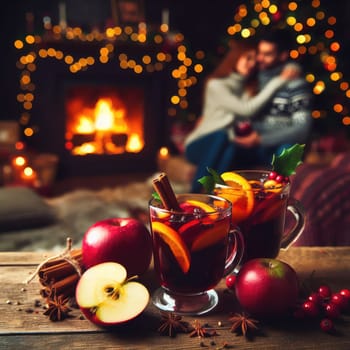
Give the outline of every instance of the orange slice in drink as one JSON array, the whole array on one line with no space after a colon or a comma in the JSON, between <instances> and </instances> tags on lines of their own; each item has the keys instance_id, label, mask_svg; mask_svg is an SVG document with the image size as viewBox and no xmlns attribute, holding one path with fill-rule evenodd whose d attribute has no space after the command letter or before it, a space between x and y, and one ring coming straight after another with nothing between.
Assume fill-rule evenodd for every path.
<instances>
[{"instance_id":1,"label":"orange slice in drink","mask_svg":"<svg viewBox=\"0 0 350 350\"><path fill-rule=\"evenodd\" d=\"M152 228L153 232L157 233L169 247L176 259L183 272L186 273L189 271L190 265L190 259L191 261L190 253L188 249L178 232L169 226L161 222L156 221L152 223Z\"/></svg>"},{"instance_id":2,"label":"orange slice in drink","mask_svg":"<svg viewBox=\"0 0 350 350\"><path fill-rule=\"evenodd\" d=\"M191 246L193 242L200 233L203 225L202 220L198 219L194 219L190 221L189 221L181 226L178 231L178 232L182 239L184 239L189 247Z\"/></svg>"},{"instance_id":3,"label":"orange slice in drink","mask_svg":"<svg viewBox=\"0 0 350 350\"><path fill-rule=\"evenodd\" d=\"M228 235L230 224L231 223L227 220L220 220L222 221L217 221L214 225L209 228L203 230L196 238L193 242L191 249L193 251L198 251L208 247L218 242Z\"/></svg>"},{"instance_id":4,"label":"orange slice in drink","mask_svg":"<svg viewBox=\"0 0 350 350\"><path fill-rule=\"evenodd\" d=\"M203 211L208 212L213 212L214 210L215 209L208 204L207 203L196 200L186 200L186 203L188 203L193 206L201 208Z\"/></svg>"},{"instance_id":5,"label":"orange slice in drink","mask_svg":"<svg viewBox=\"0 0 350 350\"><path fill-rule=\"evenodd\" d=\"M207 203L196 200L186 200L186 203L194 207L200 208L202 210L206 213L214 213L215 211L215 209ZM217 219L218 215L219 214L212 214L211 216L210 214L210 219L215 220Z\"/></svg>"},{"instance_id":6,"label":"orange slice in drink","mask_svg":"<svg viewBox=\"0 0 350 350\"><path fill-rule=\"evenodd\" d=\"M277 193L281 192L283 187L282 184L281 184L276 181L272 179L264 182L264 188L266 192L270 192Z\"/></svg>"},{"instance_id":7,"label":"orange slice in drink","mask_svg":"<svg viewBox=\"0 0 350 350\"><path fill-rule=\"evenodd\" d=\"M221 187L214 189L218 195L227 199L232 202L232 220L234 223L238 223L246 219L251 213L253 209L254 205L254 193L250 184L244 177L234 172L226 172L220 175L225 182L228 187Z\"/></svg>"}]
</instances>

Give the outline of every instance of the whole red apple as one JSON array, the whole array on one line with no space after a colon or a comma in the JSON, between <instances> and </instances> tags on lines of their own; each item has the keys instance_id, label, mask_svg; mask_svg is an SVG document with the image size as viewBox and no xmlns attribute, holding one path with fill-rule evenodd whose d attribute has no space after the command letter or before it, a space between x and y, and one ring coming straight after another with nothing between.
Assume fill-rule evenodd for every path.
<instances>
[{"instance_id":1,"label":"whole red apple","mask_svg":"<svg viewBox=\"0 0 350 350\"><path fill-rule=\"evenodd\" d=\"M152 241L150 233L144 224L139 220L132 218L112 218L102 220L97 222L89 228L84 235L82 243L82 256L84 268L89 268L95 265L105 262L116 262L124 266L127 270L128 276L141 275L149 268L152 256Z\"/></svg>"},{"instance_id":2,"label":"whole red apple","mask_svg":"<svg viewBox=\"0 0 350 350\"><path fill-rule=\"evenodd\" d=\"M235 283L235 290L237 298L241 306L248 312L255 315L273 317L286 315L286 313L296 305L299 288L299 283L297 275L294 269L286 263L277 259L263 258L256 258L245 263L239 271Z\"/></svg>"}]
</instances>

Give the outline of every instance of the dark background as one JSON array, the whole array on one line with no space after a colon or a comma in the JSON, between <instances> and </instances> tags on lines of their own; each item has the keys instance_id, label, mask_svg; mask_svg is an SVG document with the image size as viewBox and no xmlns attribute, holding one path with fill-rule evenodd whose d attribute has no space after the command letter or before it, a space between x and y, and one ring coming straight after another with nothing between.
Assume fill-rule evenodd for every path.
<instances>
[{"instance_id":1,"label":"dark background","mask_svg":"<svg viewBox=\"0 0 350 350\"><path fill-rule=\"evenodd\" d=\"M243 0L196 1L184 0L144 0L144 6L147 23L159 24L161 20L161 12L164 7L168 7L170 11L170 28L174 28L184 34L186 41L192 49L203 49L209 54L216 55L219 43L226 34L226 27L233 22L234 11L238 5L244 2ZM16 95L18 91L18 71L15 66L15 51L12 45L15 39L24 37L28 33L25 18L27 12L33 12L35 21L35 31L39 33L42 31L42 18L46 15L51 15L53 24L58 24L58 0L13 0L2 3L0 30L0 47L1 63L0 80L1 112L0 119L16 119ZM104 18L110 11L110 0L65 0L67 8L68 24L72 25L79 22L86 26L103 25ZM350 17L350 1L321 0L321 8L337 16L336 36L342 45L342 59L346 65L343 69L344 74L349 78L350 36L348 28L348 21Z\"/></svg>"}]
</instances>

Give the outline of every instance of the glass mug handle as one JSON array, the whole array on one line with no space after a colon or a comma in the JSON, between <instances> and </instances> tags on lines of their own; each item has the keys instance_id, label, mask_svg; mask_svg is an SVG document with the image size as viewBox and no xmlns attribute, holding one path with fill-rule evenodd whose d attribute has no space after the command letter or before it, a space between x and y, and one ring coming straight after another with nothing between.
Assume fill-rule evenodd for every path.
<instances>
[{"instance_id":1,"label":"glass mug handle","mask_svg":"<svg viewBox=\"0 0 350 350\"><path fill-rule=\"evenodd\" d=\"M224 277L232 273L236 270L240 263L243 257L245 245L243 236L240 230L232 225L229 234L228 252L226 260L224 272Z\"/></svg>"},{"instance_id":2,"label":"glass mug handle","mask_svg":"<svg viewBox=\"0 0 350 350\"><path fill-rule=\"evenodd\" d=\"M303 231L305 226L305 212L300 202L295 199L290 198L287 205L287 209L292 215L295 221L294 226L290 228L289 232L283 235L280 247L282 250L286 250L299 238Z\"/></svg>"}]
</instances>

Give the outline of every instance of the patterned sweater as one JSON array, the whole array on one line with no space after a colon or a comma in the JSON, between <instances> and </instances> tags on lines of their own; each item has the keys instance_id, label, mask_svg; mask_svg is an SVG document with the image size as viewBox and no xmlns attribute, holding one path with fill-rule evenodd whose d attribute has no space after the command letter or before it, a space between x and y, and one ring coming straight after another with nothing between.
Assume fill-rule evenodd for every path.
<instances>
[{"instance_id":1,"label":"patterned sweater","mask_svg":"<svg viewBox=\"0 0 350 350\"><path fill-rule=\"evenodd\" d=\"M290 81L275 93L272 99L261 112L259 116L253 120L253 127L261 135L261 145L269 147L284 144L305 143L309 135L312 123L311 112L311 106L312 96L310 88L304 78L299 78ZM260 72L259 77L259 86L261 90L265 89L268 82L281 72L284 66L280 66L271 70Z\"/></svg>"},{"instance_id":2,"label":"patterned sweater","mask_svg":"<svg viewBox=\"0 0 350 350\"><path fill-rule=\"evenodd\" d=\"M244 77L237 73L231 73L228 77L222 78L217 78L209 80L206 87L205 92L203 111L202 117L196 127L187 137L185 141L185 146L194 141L212 132L226 128L230 139L234 138L232 125L238 115L244 118L253 118L263 108L279 88L286 84L286 80L277 76L272 78L261 92L254 96L249 98L245 92L245 82Z\"/></svg>"}]
</instances>

